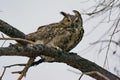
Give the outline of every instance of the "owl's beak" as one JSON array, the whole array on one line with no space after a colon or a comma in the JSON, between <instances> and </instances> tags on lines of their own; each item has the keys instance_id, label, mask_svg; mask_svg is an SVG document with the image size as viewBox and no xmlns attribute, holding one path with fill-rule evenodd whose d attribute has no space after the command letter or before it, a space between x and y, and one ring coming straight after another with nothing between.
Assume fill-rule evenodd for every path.
<instances>
[{"instance_id":1,"label":"owl's beak","mask_svg":"<svg viewBox=\"0 0 120 80\"><path fill-rule=\"evenodd\" d=\"M72 22L71 27L74 27L74 23L73 24Z\"/></svg>"}]
</instances>

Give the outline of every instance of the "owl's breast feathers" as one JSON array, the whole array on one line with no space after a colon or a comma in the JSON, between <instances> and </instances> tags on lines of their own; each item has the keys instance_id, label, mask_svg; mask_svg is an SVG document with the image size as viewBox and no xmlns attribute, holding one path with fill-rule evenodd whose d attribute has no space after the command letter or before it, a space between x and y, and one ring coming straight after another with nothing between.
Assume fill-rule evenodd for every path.
<instances>
[{"instance_id":1,"label":"owl's breast feathers","mask_svg":"<svg viewBox=\"0 0 120 80\"><path fill-rule=\"evenodd\" d=\"M51 47L55 47L54 48L58 47L63 50L65 51L69 51L75 47L81 40L83 36L84 32L83 28L81 26L81 29L76 28L72 28L68 26L63 25L65 24L58 23L55 23L51 24L39 27L37 31L33 33L29 34L28 35L28 39L36 42L37 41L41 42L38 44L43 44L47 45Z\"/></svg>"}]
</instances>

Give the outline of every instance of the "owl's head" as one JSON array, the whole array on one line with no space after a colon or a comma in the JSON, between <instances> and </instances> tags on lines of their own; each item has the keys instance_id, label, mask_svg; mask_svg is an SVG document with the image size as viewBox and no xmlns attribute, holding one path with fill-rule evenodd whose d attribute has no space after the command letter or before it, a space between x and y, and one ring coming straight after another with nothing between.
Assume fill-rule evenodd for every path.
<instances>
[{"instance_id":1,"label":"owl's head","mask_svg":"<svg viewBox=\"0 0 120 80\"><path fill-rule=\"evenodd\" d=\"M61 22L65 25L69 27L78 28L78 27L82 27L82 20L81 15L77 10L73 10L73 11L75 14L76 15L67 14L69 13L61 12L61 13L64 17L62 21Z\"/></svg>"}]
</instances>

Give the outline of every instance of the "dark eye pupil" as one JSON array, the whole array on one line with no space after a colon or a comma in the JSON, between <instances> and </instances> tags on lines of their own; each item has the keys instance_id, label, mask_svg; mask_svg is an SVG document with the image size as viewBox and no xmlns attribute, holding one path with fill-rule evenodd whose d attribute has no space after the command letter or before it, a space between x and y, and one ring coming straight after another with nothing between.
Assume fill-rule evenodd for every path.
<instances>
[{"instance_id":1,"label":"dark eye pupil","mask_svg":"<svg viewBox=\"0 0 120 80\"><path fill-rule=\"evenodd\" d=\"M79 22L77 19L76 22Z\"/></svg>"},{"instance_id":2,"label":"dark eye pupil","mask_svg":"<svg viewBox=\"0 0 120 80\"><path fill-rule=\"evenodd\" d=\"M67 21L70 22L69 18Z\"/></svg>"}]
</instances>

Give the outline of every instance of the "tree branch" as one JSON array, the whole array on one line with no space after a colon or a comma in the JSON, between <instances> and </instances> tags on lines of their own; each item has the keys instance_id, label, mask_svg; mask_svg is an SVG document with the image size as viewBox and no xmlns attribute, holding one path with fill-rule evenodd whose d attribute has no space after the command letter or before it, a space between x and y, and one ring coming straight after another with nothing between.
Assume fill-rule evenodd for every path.
<instances>
[{"instance_id":1,"label":"tree branch","mask_svg":"<svg viewBox=\"0 0 120 80\"><path fill-rule=\"evenodd\" d=\"M33 45L35 46L27 47L17 47L17 48L13 46L13 47L0 48L0 56L19 56L32 57L36 57L42 55L49 56L53 58L55 58L54 62L62 62L67 64L71 66L80 70L85 73L89 72L96 71L100 73L105 76L111 80L120 80L120 78L109 72L96 64L86 59L85 59L74 53L63 52L55 49L54 48L50 48L44 45ZM87 74L90 76L98 80L103 80L98 76L100 75ZM9 49L9 53L8 51Z\"/></svg>"},{"instance_id":2,"label":"tree branch","mask_svg":"<svg viewBox=\"0 0 120 80\"><path fill-rule=\"evenodd\" d=\"M26 73L30 67L32 63L33 63L35 58L30 58L27 64L26 65L26 66L22 71L18 79L19 80L21 80L26 74Z\"/></svg>"},{"instance_id":3,"label":"tree branch","mask_svg":"<svg viewBox=\"0 0 120 80\"><path fill-rule=\"evenodd\" d=\"M93 45L100 43L109 42L110 42L110 40L99 40L97 41L96 41L92 43L89 44ZM118 41L119 42L112 40L111 41L111 43L113 43L118 46L120 46L120 42Z\"/></svg>"},{"instance_id":4,"label":"tree branch","mask_svg":"<svg viewBox=\"0 0 120 80\"><path fill-rule=\"evenodd\" d=\"M81 57L75 53L70 53L57 50L53 48L47 47L46 45L42 45L38 44L40 45L27 46L21 47L15 45L11 45L8 47L0 47L0 56L22 56L27 57L34 58L38 56L43 55L48 56L54 58L54 62L59 62L66 63L66 64L78 69L84 73L95 71L100 73L101 74L105 76L111 80L120 80L120 78L111 73L94 63L88 60ZM27 39L27 36L25 34L18 30L13 27L5 22L1 20L0 21L0 31L1 31L11 37L16 38L20 38ZM106 80L105 79L100 77L99 75L95 74L87 74L90 76L98 80L104 80L102 79ZM23 42L19 41L18 42L23 44L23 45L28 43L21 41Z\"/></svg>"},{"instance_id":5,"label":"tree branch","mask_svg":"<svg viewBox=\"0 0 120 80\"><path fill-rule=\"evenodd\" d=\"M28 35L27 37L24 33L17 29L7 23L0 19L0 31L9 36L10 37L14 38L18 38L27 39ZM22 44L25 45L28 43L21 41L17 41L17 42Z\"/></svg>"}]
</instances>

